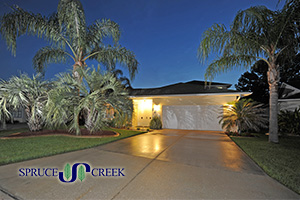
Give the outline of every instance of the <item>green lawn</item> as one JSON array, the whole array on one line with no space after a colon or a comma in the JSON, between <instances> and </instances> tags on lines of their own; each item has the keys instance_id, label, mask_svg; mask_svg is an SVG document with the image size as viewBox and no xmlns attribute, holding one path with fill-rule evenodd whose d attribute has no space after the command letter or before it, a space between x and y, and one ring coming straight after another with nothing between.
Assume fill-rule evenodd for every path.
<instances>
[{"instance_id":1,"label":"green lawn","mask_svg":"<svg viewBox=\"0 0 300 200\"><path fill-rule=\"evenodd\" d=\"M93 147L132 136L142 133L144 133L140 131L136 131L119 129L109 129L121 134L117 137L90 138L79 138L64 136L45 136L28 138L10 139L0 139L0 165L2 165L32 159L68 152ZM13 133L23 131L22 130L8 131L1 131L0 136L6 136Z\"/></svg>"},{"instance_id":2,"label":"green lawn","mask_svg":"<svg viewBox=\"0 0 300 200\"><path fill-rule=\"evenodd\" d=\"M283 184L300 194L300 137L292 137L280 138L280 144L273 144L268 142L268 137L263 135L259 137L252 138L240 137L231 137L233 141L237 143L267 174L276 179Z\"/></svg>"}]
</instances>

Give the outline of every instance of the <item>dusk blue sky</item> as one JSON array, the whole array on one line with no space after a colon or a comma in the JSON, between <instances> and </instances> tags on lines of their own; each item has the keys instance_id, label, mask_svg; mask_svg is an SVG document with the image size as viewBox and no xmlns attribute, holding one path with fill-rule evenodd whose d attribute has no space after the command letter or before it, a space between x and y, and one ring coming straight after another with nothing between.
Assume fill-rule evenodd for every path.
<instances>
[{"instance_id":1,"label":"dusk blue sky","mask_svg":"<svg viewBox=\"0 0 300 200\"><path fill-rule=\"evenodd\" d=\"M139 64L139 71L132 83L133 88L140 88L157 87L180 82L185 82L193 80L204 80L204 74L207 65L200 64L197 58L197 49L201 38L201 34L215 23L222 23L229 26L238 10L249 8L250 6L263 5L271 9L275 10L278 0L81 0L84 8L88 24L92 24L96 19L108 18L116 22L120 25L122 32L120 44L135 53ZM31 36L23 36L17 40L17 54L14 58L7 49L4 40L0 41L1 79L7 79L13 75L18 75L21 71L30 75L34 73L32 65L32 59L39 48L47 45L47 42ZM59 0L46 1L36 0L0 0L0 16L9 11L9 9L5 4L11 5L16 4L28 11L48 15L56 11ZM232 71L218 76L213 81L236 84L240 76L246 69ZM68 71L72 69L72 61L68 65L50 64L46 71L46 79L52 79L56 73ZM89 65L96 64L95 62L88 62ZM128 74L124 68L125 74Z\"/></svg>"}]
</instances>

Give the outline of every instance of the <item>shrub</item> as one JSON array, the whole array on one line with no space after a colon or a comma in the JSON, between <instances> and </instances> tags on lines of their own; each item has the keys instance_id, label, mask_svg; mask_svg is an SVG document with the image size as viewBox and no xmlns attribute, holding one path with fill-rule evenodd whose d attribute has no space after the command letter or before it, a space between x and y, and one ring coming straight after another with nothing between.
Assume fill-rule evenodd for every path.
<instances>
[{"instance_id":1,"label":"shrub","mask_svg":"<svg viewBox=\"0 0 300 200\"><path fill-rule=\"evenodd\" d=\"M160 117L156 115L157 116L154 116L150 122L150 128L153 129L162 129L162 125L161 118Z\"/></svg>"},{"instance_id":2,"label":"shrub","mask_svg":"<svg viewBox=\"0 0 300 200\"><path fill-rule=\"evenodd\" d=\"M264 105L253 101L250 99L242 99L229 104L222 106L224 110L219 117L220 119L219 123L221 123L223 128L228 132L236 128L239 135L243 132L255 131L259 132L261 128L266 128L268 120L267 117L265 110Z\"/></svg>"},{"instance_id":3,"label":"shrub","mask_svg":"<svg viewBox=\"0 0 300 200\"><path fill-rule=\"evenodd\" d=\"M110 125L111 127L118 128L123 128L130 127L131 125L131 115L124 112L118 112L120 113L116 113L113 119L111 120Z\"/></svg>"},{"instance_id":4,"label":"shrub","mask_svg":"<svg viewBox=\"0 0 300 200\"><path fill-rule=\"evenodd\" d=\"M38 131L42 130L45 123L45 111L44 106L47 102L48 94L51 84L47 81L44 81L41 74L32 77L32 78L25 74L21 74L20 76L13 76L7 81L1 80L0 83L0 118L3 119L3 117L8 118L11 116L7 106L8 106L12 109L24 108L27 118L27 124L31 132L32 131Z\"/></svg>"},{"instance_id":5,"label":"shrub","mask_svg":"<svg viewBox=\"0 0 300 200\"><path fill-rule=\"evenodd\" d=\"M58 127L59 126L64 126L68 127L70 131L74 131L78 136L80 133L80 128L79 123L80 117L84 122L85 128L91 132L100 130L108 125L108 111L113 109L116 115L116 119L113 123L117 126L121 127L127 120L126 116L130 114L132 110L132 100L128 98L128 94L121 82L111 73L101 70L99 66L97 71L94 67L90 68L78 68L76 71L82 79L79 81L70 73L60 74L57 81L53 83L56 85L48 93L48 101L46 105L47 114L46 121L48 126Z\"/></svg>"},{"instance_id":6,"label":"shrub","mask_svg":"<svg viewBox=\"0 0 300 200\"><path fill-rule=\"evenodd\" d=\"M281 110L278 116L278 119L279 131L281 134L285 134L300 135L300 106L298 109L297 107L294 111L282 110Z\"/></svg>"}]
</instances>

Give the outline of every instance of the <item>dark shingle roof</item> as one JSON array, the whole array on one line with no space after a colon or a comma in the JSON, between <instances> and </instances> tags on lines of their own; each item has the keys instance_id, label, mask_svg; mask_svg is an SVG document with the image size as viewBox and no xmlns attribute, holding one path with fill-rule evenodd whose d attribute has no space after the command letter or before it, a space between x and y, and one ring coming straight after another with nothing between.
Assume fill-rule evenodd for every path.
<instances>
[{"instance_id":1,"label":"dark shingle roof","mask_svg":"<svg viewBox=\"0 0 300 200\"><path fill-rule=\"evenodd\" d=\"M297 90L293 89L296 88L296 89L300 89L300 81L296 80L297 81L291 81L287 83L286 82L283 88L283 86L280 88L278 94L279 92L279 99L299 99L300 97L300 93L290 94L296 91ZM293 88L288 88L286 85L291 85L289 86L295 87Z\"/></svg>"},{"instance_id":2,"label":"dark shingle roof","mask_svg":"<svg viewBox=\"0 0 300 200\"><path fill-rule=\"evenodd\" d=\"M279 99L300 99L300 93L298 93L287 97L281 98Z\"/></svg>"},{"instance_id":3,"label":"dark shingle roof","mask_svg":"<svg viewBox=\"0 0 300 200\"><path fill-rule=\"evenodd\" d=\"M167 95L181 95L188 94L219 93L227 93L238 92L235 90L228 90L228 89L231 85L231 84L212 82L211 83L209 87L209 84L205 86L205 81L195 81L197 80L192 81L183 83L182 82L174 84L156 88L136 89L130 88L128 93L132 96L146 96Z\"/></svg>"},{"instance_id":4,"label":"dark shingle roof","mask_svg":"<svg viewBox=\"0 0 300 200\"><path fill-rule=\"evenodd\" d=\"M300 89L300 80L296 80L298 81L291 81L286 84L288 84L296 88Z\"/></svg>"}]
</instances>

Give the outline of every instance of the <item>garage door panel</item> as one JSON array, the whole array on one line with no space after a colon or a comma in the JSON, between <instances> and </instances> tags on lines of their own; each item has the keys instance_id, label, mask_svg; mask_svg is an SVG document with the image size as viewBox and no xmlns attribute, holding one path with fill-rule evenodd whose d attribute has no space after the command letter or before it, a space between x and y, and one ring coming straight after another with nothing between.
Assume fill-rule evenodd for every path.
<instances>
[{"instance_id":1,"label":"garage door panel","mask_svg":"<svg viewBox=\"0 0 300 200\"><path fill-rule=\"evenodd\" d=\"M219 105L212 105L202 106L198 105L194 106L180 106L163 106L163 112L162 116L163 124L163 128L176 129L200 130L222 130L221 126L220 126L218 117L222 111L222 107Z\"/></svg>"}]
</instances>

